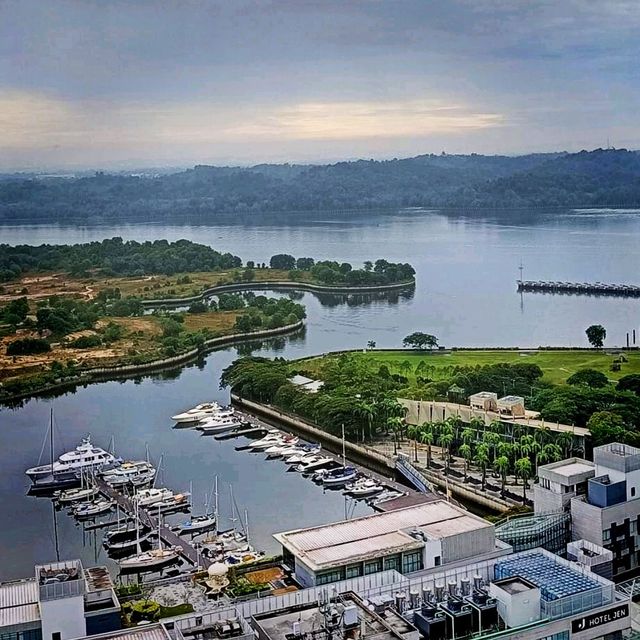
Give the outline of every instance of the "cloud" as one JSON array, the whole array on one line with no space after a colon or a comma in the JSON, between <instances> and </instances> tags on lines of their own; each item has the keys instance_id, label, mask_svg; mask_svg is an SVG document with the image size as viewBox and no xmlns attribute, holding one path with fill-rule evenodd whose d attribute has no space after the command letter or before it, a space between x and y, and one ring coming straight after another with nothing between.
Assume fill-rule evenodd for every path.
<instances>
[{"instance_id":1,"label":"cloud","mask_svg":"<svg viewBox=\"0 0 640 640\"><path fill-rule=\"evenodd\" d=\"M0 94L0 149L34 149L40 147L60 147L85 148L161 144L176 146L220 142L246 144L257 138L262 141L295 140L344 140L368 138L396 138L471 131L500 126L506 121L501 114L479 112L465 106L428 100L377 102L306 102L284 105L250 105L232 107L205 101L190 103L113 103L102 101L68 101L36 93L10 92Z\"/></svg>"}]
</instances>

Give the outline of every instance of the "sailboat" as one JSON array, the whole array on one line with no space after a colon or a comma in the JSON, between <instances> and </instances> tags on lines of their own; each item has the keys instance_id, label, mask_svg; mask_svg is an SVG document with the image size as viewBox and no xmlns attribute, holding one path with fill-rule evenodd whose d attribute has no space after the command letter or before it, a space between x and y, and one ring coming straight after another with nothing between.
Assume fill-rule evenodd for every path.
<instances>
[{"instance_id":1,"label":"sailboat","mask_svg":"<svg viewBox=\"0 0 640 640\"><path fill-rule=\"evenodd\" d=\"M94 501L79 504L73 507L73 515L77 518L89 518L109 512L112 508L114 504L114 501L107 499L99 499Z\"/></svg>"},{"instance_id":2,"label":"sailboat","mask_svg":"<svg viewBox=\"0 0 640 640\"><path fill-rule=\"evenodd\" d=\"M251 545L249 541L249 533L248 512L245 508L245 516L244 537L246 544L239 547L232 551L228 552L224 555L224 563L235 566L239 565L248 564L256 561L265 556L264 552L256 552Z\"/></svg>"},{"instance_id":3,"label":"sailboat","mask_svg":"<svg viewBox=\"0 0 640 640\"><path fill-rule=\"evenodd\" d=\"M192 516L190 520L182 523L178 528L178 534L183 535L188 533L195 535L215 528L217 520L217 506L218 484L218 479L216 475L215 479L213 492L216 498L216 507L213 513L209 513L209 502L211 495L205 506L205 514L196 516Z\"/></svg>"},{"instance_id":4,"label":"sailboat","mask_svg":"<svg viewBox=\"0 0 640 640\"><path fill-rule=\"evenodd\" d=\"M118 561L121 570L147 571L151 571L167 564L171 564L178 559L181 547L176 546L163 549L161 533L161 516L159 508L158 513L158 548L143 552L141 551L140 542L139 529L136 538L136 554L130 557ZM136 524L138 521L138 501L135 502L135 512Z\"/></svg>"},{"instance_id":5,"label":"sailboat","mask_svg":"<svg viewBox=\"0 0 640 640\"><path fill-rule=\"evenodd\" d=\"M58 492L54 495L59 504L67 504L83 500L88 500L97 495L99 491L97 487L87 477L87 484L85 485L84 480L87 474L83 473L81 475L81 486L76 488L69 489Z\"/></svg>"},{"instance_id":6,"label":"sailboat","mask_svg":"<svg viewBox=\"0 0 640 640\"><path fill-rule=\"evenodd\" d=\"M151 535L151 531L141 523L137 521L120 525L120 509L116 503L117 520L117 524L116 528L106 532L103 538L103 544L108 552L116 552L125 550L135 546L138 541L141 543L149 539Z\"/></svg>"},{"instance_id":7,"label":"sailboat","mask_svg":"<svg viewBox=\"0 0 640 640\"><path fill-rule=\"evenodd\" d=\"M358 471L355 467L346 465L344 425L342 427L342 466L336 468L329 471L322 476L322 484L326 487L336 487L341 486L357 478Z\"/></svg>"}]
</instances>

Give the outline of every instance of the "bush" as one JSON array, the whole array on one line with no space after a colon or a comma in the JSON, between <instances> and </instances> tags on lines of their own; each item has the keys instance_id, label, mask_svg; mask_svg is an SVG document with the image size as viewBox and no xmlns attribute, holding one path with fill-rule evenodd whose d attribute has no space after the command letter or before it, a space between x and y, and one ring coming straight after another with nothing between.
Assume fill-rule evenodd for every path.
<instances>
[{"instance_id":1,"label":"bush","mask_svg":"<svg viewBox=\"0 0 640 640\"><path fill-rule=\"evenodd\" d=\"M203 301L196 301L190 305L188 309L188 313L197 314L204 313L208 311L208 305Z\"/></svg>"},{"instance_id":2,"label":"bush","mask_svg":"<svg viewBox=\"0 0 640 640\"><path fill-rule=\"evenodd\" d=\"M67 344L68 348L83 349L87 349L96 347L101 346L102 340L100 336L95 334L91 335L81 336Z\"/></svg>"},{"instance_id":3,"label":"bush","mask_svg":"<svg viewBox=\"0 0 640 640\"><path fill-rule=\"evenodd\" d=\"M115 323L111 322L105 327L102 335L104 343L110 343L116 341L121 338L123 334L123 330L121 326Z\"/></svg>"},{"instance_id":4,"label":"bush","mask_svg":"<svg viewBox=\"0 0 640 640\"><path fill-rule=\"evenodd\" d=\"M10 342L7 347L6 352L8 356L21 355L29 355L50 352L51 350L51 346L46 340L38 338L25 338Z\"/></svg>"}]
</instances>

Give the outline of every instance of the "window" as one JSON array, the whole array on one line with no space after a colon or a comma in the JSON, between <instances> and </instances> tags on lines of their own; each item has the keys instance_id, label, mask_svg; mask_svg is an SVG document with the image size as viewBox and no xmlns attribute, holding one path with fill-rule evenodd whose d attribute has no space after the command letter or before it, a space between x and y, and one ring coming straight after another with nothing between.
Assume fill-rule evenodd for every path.
<instances>
[{"instance_id":1,"label":"window","mask_svg":"<svg viewBox=\"0 0 640 640\"><path fill-rule=\"evenodd\" d=\"M611 540L611 529L607 529L603 530L603 541L607 542Z\"/></svg>"},{"instance_id":2,"label":"window","mask_svg":"<svg viewBox=\"0 0 640 640\"><path fill-rule=\"evenodd\" d=\"M327 584L333 582L337 582L344 579L344 574L341 568L317 574L316 581L316 585L322 585Z\"/></svg>"},{"instance_id":3,"label":"window","mask_svg":"<svg viewBox=\"0 0 640 640\"><path fill-rule=\"evenodd\" d=\"M61 640L61 632L53 632L52 635L52 640Z\"/></svg>"},{"instance_id":4,"label":"window","mask_svg":"<svg viewBox=\"0 0 640 640\"><path fill-rule=\"evenodd\" d=\"M356 565L351 565L346 568L346 578L353 578L358 577L362 575L362 564L354 564Z\"/></svg>"},{"instance_id":5,"label":"window","mask_svg":"<svg viewBox=\"0 0 640 640\"><path fill-rule=\"evenodd\" d=\"M400 560L399 556L395 555L384 558L384 570L393 570L400 571Z\"/></svg>"},{"instance_id":6,"label":"window","mask_svg":"<svg viewBox=\"0 0 640 640\"><path fill-rule=\"evenodd\" d=\"M364 574L369 575L373 573L380 572L382 569L382 563L380 559L377 559L372 561L366 562L364 566Z\"/></svg>"},{"instance_id":7,"label":"window","mask_svg":"<svg viewBox=\"0 0 640 640\"><path fill-rule=\"evenodd\" d=\"M435 556L434 559L434 566L440 566L441 564L441 557L439 556Z\"/></svg>"},{"instance_id":8,"label":"window","mask_svg":"<svg viewBox=\"0 0 640 640\"><path fill-rule=\"evenodd\" d=\"M416 551L404 555L402 561L402 573L409 573L417 571L423 569L423 559L421 551Z\"/></svg>"},{"instance_id":9,"label":"window","mask_svg":"<svg viewBox=\"0 0 640 640\"><path fill-rule=\"evenodd\" d=\"M636 491L635 487L631 487L631 497L635 497L636 493Z\"/></svg>"}]
</instances>

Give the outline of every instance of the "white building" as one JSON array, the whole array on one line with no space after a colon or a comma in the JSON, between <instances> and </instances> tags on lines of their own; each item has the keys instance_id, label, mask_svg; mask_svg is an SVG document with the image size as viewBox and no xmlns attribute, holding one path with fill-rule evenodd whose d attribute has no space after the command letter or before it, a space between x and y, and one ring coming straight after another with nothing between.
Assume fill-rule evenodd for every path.
<instances>
[{"instance_id":1,"label":"white building","mask_svg":"<svg viewBox=\"0 0 640 640\"><path fill-rule=\"evenodd\" d=\"M282 545L285 563L293 569L298 582L304 586L318 585L394 569L403 574L441 566L476 556L507 553L511 548L496 540L493 524L445 501L438 500L432 502L326 525L275 534L275 539Z\"/></svg>"},{"instance_id":2,"label":"white building","mask_svg":"<svg viewBox=\"0 0 640 640\"><path fill-rule=\"evenodd\" d=\"M497 411L497 393L482 391L469 396L469 403L472 408L487 411Z\"/></svg>"},{"instance_id":3,"label":"white building","mask_svg":"<svg viewBox=\"0 0 640 640\"><path fill-rule=\"evenodd\" d=\"M35 567L35 578L0 583L0 639L5 640L68 640L98 633L120 629L120 606L114 591L108 571L104 566L84 570L79 559L40 565Z\"/></svg>"},{"instance_id":4,"label":"white building","mask_svg":"<svg viewBox=\"0 0 640 640\"><path fill-rule=\"evenodd\" d=\"M613 576L632 577L640 568L640 533L638 525L640 521L640 449L618 442L594 448L593 462L575 458L539 467L538 472L539 481L534 488L534 507L537 514L565 509L571 513L572 540L585 540L613 552Z\"/></svg>"}]
</instances>

